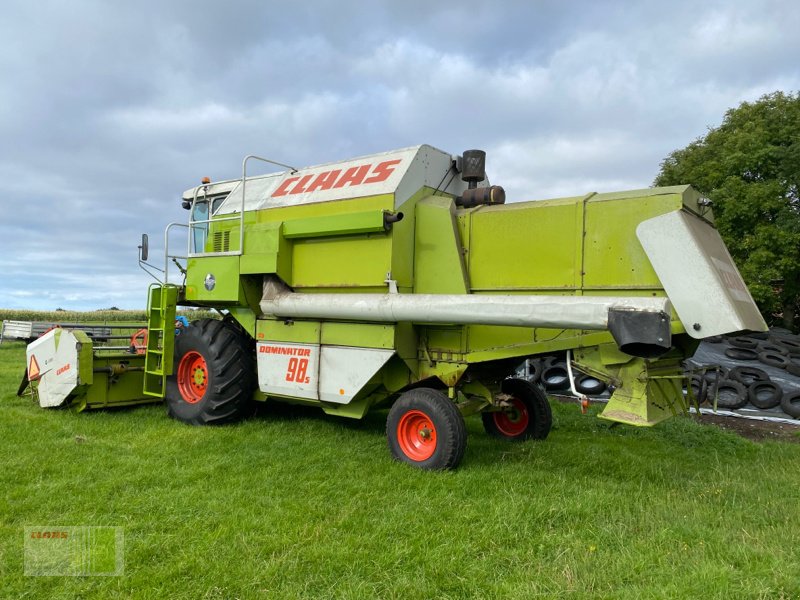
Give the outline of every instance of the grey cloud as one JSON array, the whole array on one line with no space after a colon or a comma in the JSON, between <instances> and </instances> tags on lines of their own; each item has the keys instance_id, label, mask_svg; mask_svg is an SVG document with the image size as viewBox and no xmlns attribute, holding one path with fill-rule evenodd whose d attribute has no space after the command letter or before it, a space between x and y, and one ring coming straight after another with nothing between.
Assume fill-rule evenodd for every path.
<instances>
[{"instance_id":1,"label":"grey cloud","mask_svg":"<svg viewBox=\"0 0 800 600\"><path fill-rule=\"evenodd\" d=\"M243 155L254 152L299 166L427 142L455 153L474 146L488 149L490 176L518 200L645 186L651 182L662 158L719 122L725 109L775 89L796 90L800 85L799 9L794 2L637 2L494 2L471 0L449 3L409 0L405 2L197 2L186 0L113 3L85 0L31 3L18 0L6 3L0 29L5 48L0 57L0 174L5 184L1 196L0 306L55 308L142 307L148 278L136 268L135 251L141 231L150 233L153 255L157 257L165 223L186 220L178 202L180 193L206 175L219 179L237 177Z\"/></svg>"}]
</instances>

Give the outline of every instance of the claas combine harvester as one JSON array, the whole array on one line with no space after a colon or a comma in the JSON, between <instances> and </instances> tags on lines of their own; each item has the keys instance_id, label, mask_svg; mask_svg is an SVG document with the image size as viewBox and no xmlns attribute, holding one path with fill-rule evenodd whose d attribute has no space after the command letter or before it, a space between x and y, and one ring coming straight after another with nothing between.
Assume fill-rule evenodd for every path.
<instances>
[{"instance_id":1,"label":"claas combine harvester","mask_svg":"<svg viewBox=\"0 0 800 600\"><path fill-rule=\"evenodd\" d=\"M570 366L607 383L613 391L601 417L634 425L651 425L686 410L681 363L705 336L767 328L714 225L710 203L686 186L506 204L503 188L490 185L484 173L485 153L473 149L457 157L425 145L336 163L252 177L246 170L258 157L246 157L241 179L203 183L182 195L189 222L166 227L164 266L148 264L147 236L143 236L139 263L158 280L149 288L147 333L139 353L100 346L79 330L55 329L27 347L28 374L42 406L71 406L79 410L165 400L170 415L189 424L225 424L251 414L254 401L280 401L317 406L328 414L359 419L375 406L389 406L386 432L393 457L425 469L453 468L460 462L466 445L465 416L480 412L487 432L510 440L545 439L551 426L550 403L541 388L511 374L526 357L566 352ZM199 320L175 330L176 306L216 308L223 318ZM181 231L189 243L174 250Z\"/></svg>"}]
</instances>

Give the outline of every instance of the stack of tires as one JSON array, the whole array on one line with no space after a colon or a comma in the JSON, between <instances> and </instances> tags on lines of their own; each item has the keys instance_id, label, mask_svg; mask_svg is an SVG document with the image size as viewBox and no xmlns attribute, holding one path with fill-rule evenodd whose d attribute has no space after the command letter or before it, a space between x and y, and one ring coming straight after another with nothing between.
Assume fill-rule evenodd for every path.
<instances>
[{"instance_id":1,"label":"stack of tires","mask_svg":"<svg viewBox=\"0 0 800 600\"><path fill-rule=\"evenodd\" d=\"M570 388L569 375L565 355L553 355L535 358L527 360L527 374L524 365L517 371L517 376L539 385L548 392L555 394L569 392ZM600 396L606 391L606 383L590 375L573 370L576 391L587 396Z\"/></svg>"},{"instance_id":2,"label":"stack of tires","mask_svg":"<svg viewBox=\"0 0 800 600\"><path fill-rule=\"evenodd\" d=\"M688 373L692 394L699 404L707 404L722 409L736 410L747 407L774 412L780 417L778 410L794 418L800 418L800 337L781 329L775 329L767 333L758 333L742 336L707 338L692 361L692 367Z\"/></svg>"}]
</instances>

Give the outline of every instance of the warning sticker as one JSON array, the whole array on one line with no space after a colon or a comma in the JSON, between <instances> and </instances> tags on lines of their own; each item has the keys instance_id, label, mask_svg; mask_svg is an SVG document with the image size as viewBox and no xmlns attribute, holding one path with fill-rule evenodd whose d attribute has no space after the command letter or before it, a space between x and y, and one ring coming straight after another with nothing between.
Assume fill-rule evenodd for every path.
<instances>
[{"instance_id":1,"label":"warning sticker","mask_svg":"<svg viewBox=\"0 0 800 600\"><path fill-rule=\"evenodd\" d=\"M37 361L35 355L31 355L30 361L28 367L28 380L31 381L35 380L39 377L40 373L40 369Z\"/></svg>"}]
</instances>

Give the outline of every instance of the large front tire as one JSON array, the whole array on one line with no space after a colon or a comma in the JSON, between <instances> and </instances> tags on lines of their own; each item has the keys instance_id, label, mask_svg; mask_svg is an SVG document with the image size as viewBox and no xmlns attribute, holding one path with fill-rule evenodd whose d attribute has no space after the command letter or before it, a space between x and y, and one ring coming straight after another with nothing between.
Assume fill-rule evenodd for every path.
<instances>
[{"instance_id":1,"label":"large front tire","mask_svg":"<svg viewBox=\"0 0 800 600\"><path fill-rule=\"evenodd\" d=\"M252 412L252 398L256 383L256 374L253 341L234 322L209 319L202 319L183 329L175 339L175 359L172 376L167 378L166 401L169 415L183 422L195 425L231 423L247 416Z\"/></svg>"},{"instance_id":2,"label":"large front tire","mask_svg":"<svg viewBox=\"0 0 800 600\"><path fill-rule=\"evenodd\" d=\"M482 412L482 417L484 428L491 436L514 441L522 441L530 439L546 439L552 426L552 414L550 405L544 392L537 386L521 379L507 379L502 382L501 391L511 397L508 401L509 406L504 410L500 411Z\"/></svg>"},{"instance_id":3,"label":"large front tire","mask_svg":"<svg viewBox=\"0 0 800 600\"><path fill-rule=\"evenodd\" d=\"M454 469L460 462L465 451L467 434L464 419L457 407L446 395L439 391L427 388L417 388L404 393L392 406L387 419L387 432L388 444L392 455L395 459L426 470Z\"/></svg>"}]
</instances>

